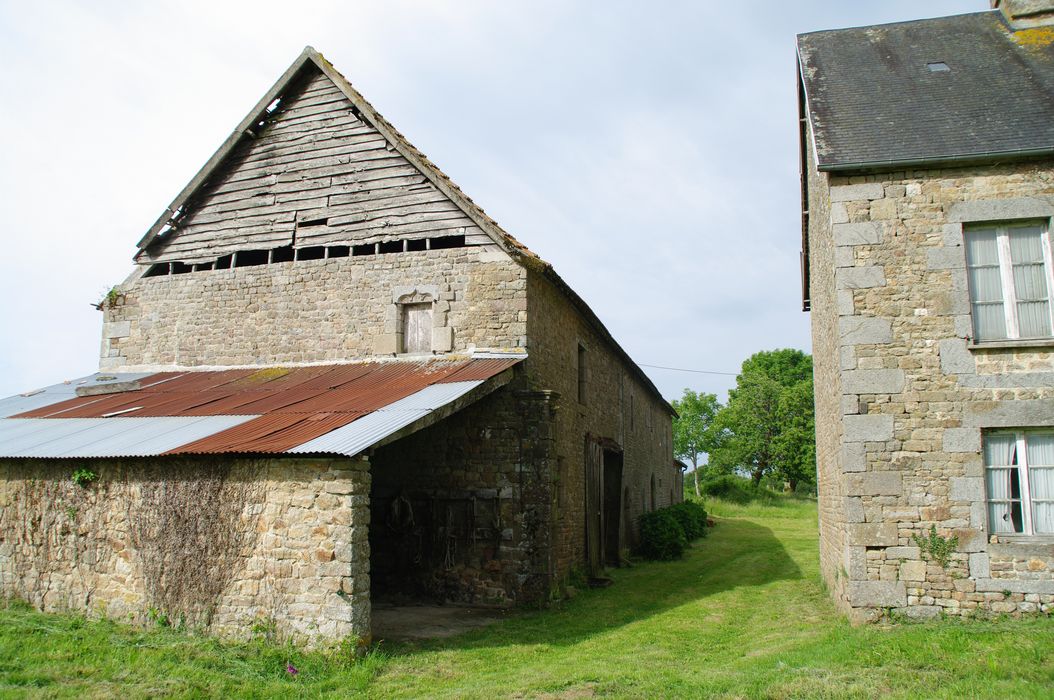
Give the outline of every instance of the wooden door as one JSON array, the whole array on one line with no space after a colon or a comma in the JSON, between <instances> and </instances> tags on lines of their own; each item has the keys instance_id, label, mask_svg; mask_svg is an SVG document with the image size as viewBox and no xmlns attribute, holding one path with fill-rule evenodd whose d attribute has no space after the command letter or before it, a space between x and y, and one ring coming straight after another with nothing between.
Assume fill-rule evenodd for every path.
<instances>
[{"instance_id":1,"label":"wooden door","mask_svg":"<svg viewBox=\"0 0 1054 700\"><path fill-rule=\"evenodd\" d=\"M604 561L603 542L602 484L603 474L603 450L599 443L587 436L585 448L585 482L586 550L589 576L598 576L602 574Z\"/></svg>"},{"instance_id":2,"label":"wooden door","mask_svg":"<svg viewBox=\"0 0 1054 700\"><path fill-rule=\"evenodd\" d=\"M622 494L622 474L623 466L621 453L610 450L603 450L602 505L602 526L604 549L604 561L609 566L620 566L622 545L621 532Z\"/></svg>"},{"instance_id":3,"label":"wooden door","mask_svg":"<svg viewBox=\"0 0 1054 700\"><path fill-rule=\"evenodd\" d=\"M431 352L432 320L432 306L429 302L419 304L404 304L403 309L403 331L404 353L426 353Z\"/></svg>"}]
</instances>

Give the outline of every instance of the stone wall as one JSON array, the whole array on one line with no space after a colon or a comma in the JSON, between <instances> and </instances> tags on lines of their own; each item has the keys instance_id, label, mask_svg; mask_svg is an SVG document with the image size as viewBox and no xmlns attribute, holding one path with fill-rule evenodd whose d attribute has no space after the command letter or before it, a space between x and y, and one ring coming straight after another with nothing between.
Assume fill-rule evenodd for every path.
<instances>
[{"instance_id":1,"label":"stone wall","mask_svg":"<svg viewBox=\"0 0 1054 700\"><path fill-rule=\"evenodd\" d=\"M239 459L205 457L107 460L0 460L0 590L5 597L18 597L45 611L72 610L146 624L160 619L242 639L256 633L309 642L370 637L370 617L367 531L370 477L366 461L345 459ZM76 469L89 469L98 479L80 486L71 477Z\"/></svg>"},{"instance_id":2,"label":"stone wall","mask_svg":"<svg viewBox=\"0 0 1054 700\"><path fill-rule=\"evenodd\" d=\"M406 595L437 600L503 606L547 599L551 582L549 511L552 481L555 396L527 390L523 375L519 379L441 422L377 450L371 459L374 475L372 499L371 548L375 600Z\"/></svg>"},{"instance_id":3,"label":"stone wall","mask_svg":"<svg viewBox=\"0 0 1054 700\"><path fill-rule=\"evenodd\" d=\"M822 520L821 542L845 538L842 569L832 571L836 557L823 557L825 578L844 578L848 584L832 587L838 599L865 620L887 607L922 616L945 612L968 615L979 609L995 611L1049 609L1054 597L1054 578L1049 563L1054 544L1051 538L991 536L987 529L981 441L984 429L1054 426L1054 342L973 343L963 244L964 223L1048 217L1054 214L1054 172L1051 161L829 178L829 217L815 215L810 235L814 299L834 297L837 324L831 322L826 304L814 319L814 335L836 337L836 348L815 349L816 356L829 355L839 362L841 405L835 420L821 417L821 373L817 374L817 433L821 480L836 479L838 486L821 483L821 493L835 497L841 487L842 520ZM958 537L959 546L945 569L917 548L915 537L925 535L933 525L942 537ZM821 447L836 438L842 442L841 465ZM834 276L818 269L830 263Z\"/></svg>"},{"instance_id":4,"label":"stone wall","mask_svg":"<svg viewBox=\"0 0 1054 700\"><path fill-rule=\"evenodd\" d=\"M434 349L438 352L463 352L474 347L523 347L526 343L526 282L523 268L494 246L471 247L289 262L134 279L121 286L117 303L106 309L100 364L101 370L164 366L217 366L342 361L397 353L398 299L418 295L433 302Z\"/></svg>"},{"instance_id":5,"label":"stone wall","mask_svg":"<svg viewBox=\"0 0 1054 700\"><path fill-rule=\"evenodd\" d=\"M830 196L827 179L816 171L813 150L808 148L807 172L809 193L808 207L809 213L808 242L814 376L818 508L821 572L828 587L836 601L845 602L849 563L845 561L845 519L843 493L843 443L841 374L842 364L838 304L835 288L834 242L830 225Z\"/></svg>"},{"instance_id":6,"label":"stone wall","mask_svg":"<svg viewBox=\"0 0 1054 700\"><path fill-rule=\"evenodd\" d=\"M681 501L682 493L677 490L672 451L672 419L666 403L651 393L585 320L565 296L543 273L532 270L528 277L528 359L525 366L533 385L557 392L561 396L556 417L556 468L553 515L555 573L558 579L586 564L585 535L585 445L587 436L611 439L623 449L623 512L620 519L624 546L634 546L637 537L636 520L642 512ZM585 348L585 381L583 401L579 401L578 345ZM651 482L654 475L655 485L653 504Z\"/></svg>"}]
</instances>

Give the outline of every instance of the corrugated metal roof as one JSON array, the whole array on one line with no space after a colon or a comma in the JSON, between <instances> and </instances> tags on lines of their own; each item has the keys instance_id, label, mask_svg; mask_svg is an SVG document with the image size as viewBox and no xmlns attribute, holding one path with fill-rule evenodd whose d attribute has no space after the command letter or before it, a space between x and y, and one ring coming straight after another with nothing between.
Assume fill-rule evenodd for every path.
<instances>
[{"instance_id":1,"label":"corrugated metal roof","mask_svg":"<svg viewBox=\"0 0 1054 700\"><path fill-rule=\"evenodd\" d=\"M484 382L476 381L438 383L421 390L382 409L374 411L349 424L288 450L292 453L334 453L350 456L355 455L433 411L459 398Z\"/></svg>"},{"instance_id":2,"label":"corrugated metal roof","mask_svg":"<svg viewBox=\"0 0 1054 700\"><path fill-rule=\"evenodd\" d=\"M86 457L122 457L159 455L177 447L251 420L255 416L212 416L206 417L96 418L73 418L33 419L13 418L0 420L0 457L59 458Z\"/></svg>"},{"instance_id":3,"label":"corrugated metal roof","mask_svg":"<svg viewBox=\"0 0 1054 700\"><path fill-rule=\"evenodd\" d=\"M153 373L129 373L117 374L96 373L31 391L0 400L0 419L52 405L75 397L77 388L83 386L100 386L138 380L151 375Z\"/></svg>"},{"instance_id":4,"label":"corrugated metal roof","mask_svg":"<svg viewBox=\"0 0 1054 700\"><path fill-rule=\"evenodd\" d=\"M90 377L0 401L11 417L0 418L0 457L108 457L211 453L329 453L353 455L467 393L522 361L523 355L497 359L431 360L285 368L243 369L106 375ZM112 392L77 397L77 386L102 386L113 383Z\"/></svg>"}]
</instances>

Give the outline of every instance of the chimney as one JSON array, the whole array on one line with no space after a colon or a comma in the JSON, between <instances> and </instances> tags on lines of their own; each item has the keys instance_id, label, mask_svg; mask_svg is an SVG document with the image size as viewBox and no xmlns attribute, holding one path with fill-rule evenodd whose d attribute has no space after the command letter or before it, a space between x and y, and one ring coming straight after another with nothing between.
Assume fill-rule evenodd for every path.
<instances>
[{"instance_id":1,"label":"chimney","mask_svg":"<svg viewBox=\"0 0 1054 700\"><path fill-rule=\"evenodd\" d=\"M1001 11L1013 28L1017 29L1051 25L1054 25L1054 0L991 0L991 7Z\"/></svg>"}]
</instances>

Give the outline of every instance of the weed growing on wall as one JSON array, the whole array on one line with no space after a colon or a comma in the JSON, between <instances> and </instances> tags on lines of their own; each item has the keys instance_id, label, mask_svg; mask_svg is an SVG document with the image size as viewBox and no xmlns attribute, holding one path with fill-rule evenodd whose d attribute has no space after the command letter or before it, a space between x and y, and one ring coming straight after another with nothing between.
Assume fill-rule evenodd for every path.
<instances>
[{"instance_id":1,"label":"weed growing on wall","mask_svg":"<svg viewBox=\"0 0 1054 700\"><path fill-rule=\"evenodd\" d=\"M932 560L939 564L943 568L947 568L951 555L958 547L958 536L953 536L948 538L942 537L938 534L935 525L931 525L928 535L920 536L917 532L912 538L921 551L928 554Z\"/></svg>"},{"instance_id":2,"label":"weed growing on wall","mask_svg":"<svg viewBox=\"0 0 1054 700\"><path fill-rule=\"evenodd\" d=\"M98 479L98 475L90 469L86 468L78 468L71 474L71 479L75 485L85 487Z\"/></svg>"},{"instance_id":3,"label":"weed growing on wall","mask_svg":"<svg viewBox=\"0 0 1054 700\"><path fill-rule=\"evenodd\" d=\"M256 537L255 523L242 522L246 506L259 502L262 493L257 466L233 472L231 463L202 460L148 467L140 485L140 497L129 514L132 541L141 561L149 605L168 619L183 619L194 626L208 626L215 611L216 601L242 567L245 553L252 548Z\"/></svg>"}]
</instances>

